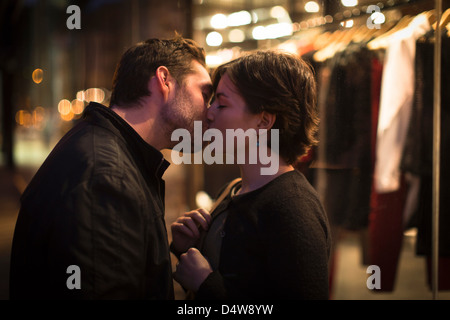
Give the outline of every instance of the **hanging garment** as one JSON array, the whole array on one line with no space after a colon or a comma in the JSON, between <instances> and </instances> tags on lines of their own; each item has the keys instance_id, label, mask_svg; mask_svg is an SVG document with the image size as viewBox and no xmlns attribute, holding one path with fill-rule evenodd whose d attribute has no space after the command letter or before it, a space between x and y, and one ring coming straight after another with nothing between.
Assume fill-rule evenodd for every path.
<instances>
[{"instance_id":1,"label":"hanging garment","mask_svg":"<svg viewBox=\"0 0 450 320\"><path fill-rule=\"evenodd\" d=\"M369 219L369 233L368 264L379 266L382 271L381 284L380 292L389 292L394 291L399 259L401 251L403 239L403 227L402 214L404 207L407 189L405 183L401 181L399 190L387 193L377 193L374 189L371 196L371 203L372 207Z\"/></svg>"},{"instance_id":2,"label":"hanging garment","mask_svg":"<svg viewBox=\"0 0 450 320\"><path fill-rule=\"evenodd\" d=\"M319 104L321 123L319 130L319 142L316 165L321 172L317 173L317 189L322 196L332 224L351 230L358 230L367 227L370 208L370 194L372 178L371 161L371 63L372 53L364 44L350 43L345 50L338 52L330 59L325 62L321 70L321 77L325 80L320 83Z\"/></svg>"},{"instance_id":3,"label":"hanging garment","mask_svg":"<svg viewBox=\"0 0 450 320\"><path fill-rule=\"evenodd\" d=\"M407 27L396 32L390 36L385 58L381 90L379 120L377 134L377 147L374 179L376 191L380 193L397 191L400 186L400 164L410 119L414 88L414 68L416 41L419 37L424 35L431 28L428 19L423 13L414 18Z\"/></svg>"},{"instance_id":4,"label":"hanging garment","mask_svg":"<svg viewBox=\"0 0 450 320\"><path fill-rule=\"evenodd\" d=\"M429 34L417 42L416 68L417 72L416 83L416 94L413 101L412 120L402 162L402 170L420 176L420 194L418 198L416 224L418 228L417 251L418 255L431 255L432 190L433 158L433 103L434 81L434 43L431 39L433 34ZM441 256L450 257L450 198L447 193L450 188L450 141L450 75L446 72L441 72L441 138L440 203L439 209L440 213L439 220L439 252ZM445 34L442 39L442 51L441 62L443 71L450 70L450 40Z\"/></svg>"},{"instance_id":5,"label":"hanging garment","mask_svg":"<svg viewBox=\"0 0 450 320\"><path fill-rule=\"evenodd\" d=\"M416 91L414 97L410 126L401 166L403 171L419 177L420 190L411 225L418 227L416 250L418 255L427 257L427 269L428 283L430 284L430 260L432 249L432 224L433 170L433 116L434 110L433 106L434 96L434 44L433 37L433 31L417 41L416 58ZM450 278L444 270L449 270L450 266L450 198L447 193L450 188L450 137L450 75L445 71L450 70L450 40L446 34L442 36L441 73L441 155L440 160L441 166L439 180L440 184L439 223L439 264L440 268L439 281L439 290L450 290Z\"/></svg>"},{"instance_id":6,"label":"hanging garment","mask_svg":"<svg viewBox=\"0 0 450 320\"><path fill-rule=\"evenodd\" d=\"M382 272L380 292L390 292L394 290L403 237L402 213L406 191L406 186L403 182L401 189L388 193L377 193L373 185L371 195L371 208L369 216L367 264L379 266ZM375 166L375 156L380 94L383 66L379 58L374 57L372 61L372 138L371 146L372 148L372 171Z\"/></svg>"}]
</instances>

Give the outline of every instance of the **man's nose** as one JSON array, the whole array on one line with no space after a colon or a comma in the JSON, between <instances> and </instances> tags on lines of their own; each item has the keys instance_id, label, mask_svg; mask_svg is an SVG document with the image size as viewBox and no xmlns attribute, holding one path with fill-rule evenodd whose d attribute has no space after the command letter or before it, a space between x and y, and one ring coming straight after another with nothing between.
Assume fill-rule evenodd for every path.
<instances>
[{"instance_id":1,"label":"man's nose","mask_svg":"<svg viewBox=\"0 0 450 320\"><path fill-rule=\"evenodd\" d=\"M207 121L208 123L212 123L214 120L214 109L213 105L210 105L207 110L206 115Z\"/></svg>"}]
</instances>

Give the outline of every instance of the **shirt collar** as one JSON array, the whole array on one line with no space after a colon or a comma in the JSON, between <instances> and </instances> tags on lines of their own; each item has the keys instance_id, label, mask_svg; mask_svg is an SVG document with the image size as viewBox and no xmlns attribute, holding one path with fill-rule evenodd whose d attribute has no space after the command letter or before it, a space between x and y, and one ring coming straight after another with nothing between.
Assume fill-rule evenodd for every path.
<instances>
[{"instance_id":1,"label":"shirt collar","mask_svg":"<svg viewBox=\"0 0 450 320\"><path fill-rule=\"evenodd\" d=\"M161 152L143 140L142 138L127 122L111 109L99 103L91 102L86 108L82 119L93 122L111 131L116 135L124 139L128 147L131 149L133 156L142 161L146 169L152 171L157 177L161 179L164 173L170 164L164 157Z\"/></svg>"}]
</instances>

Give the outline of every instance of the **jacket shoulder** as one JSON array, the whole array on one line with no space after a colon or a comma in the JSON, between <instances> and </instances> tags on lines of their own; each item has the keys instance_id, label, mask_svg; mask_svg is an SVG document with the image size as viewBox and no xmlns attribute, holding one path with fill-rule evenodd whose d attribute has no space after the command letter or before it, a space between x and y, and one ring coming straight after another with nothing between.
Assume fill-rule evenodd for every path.
<instances>
[{"instance_id":1,"label":"jacket shoulder","mask_svg":"<svg viewBox=\"0 0 450 320\"><path fill-rule=\"evenodd\" d=\"M124 170L133 170L132 159L128 152L125 142L111 132L104 128L83 122L77 125L66 134L58 143L51 152L38 170L24 193L22 198L26 196L31 190L35 190L44 186L52 188L64 188L76 185L85 181L89 181L94 175L107 175L119 177L123 177L129 175Z\"/></svg>"}]
</instances>

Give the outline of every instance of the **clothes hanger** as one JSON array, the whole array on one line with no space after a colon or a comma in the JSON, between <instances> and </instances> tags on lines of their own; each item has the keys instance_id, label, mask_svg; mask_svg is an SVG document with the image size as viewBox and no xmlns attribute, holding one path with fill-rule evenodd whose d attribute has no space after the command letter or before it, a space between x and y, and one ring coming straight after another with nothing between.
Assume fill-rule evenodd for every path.
<instances>
[{"instance_id":1,"label":"clothes hanger","mask_svg":"<svg viewBox=\"0 0 450 320\"><path fill-rule=\"evenodd\" d=\"M313 42L313 46L316 51L317 51L323 48L328 44L329 44L331 39L332 39L334 33L329 32L331 31L327 31L317 36Z\"/></svg>"},{"instance_id":2,"label":"clothes hanger","mask_svg":"<svg viewBox=\"0 0 450 320\"><path fill-rule=\"evenodd\" d=\"M339 39L343 37L343 30L335 30L331 35L328 40L328 45L324 46L324 48L338 41L339 41Z\"/></svg>"},{"instance_id":3,"label":"clothes hanger","mask_svg":"<svg viewBox=\"0 0 450 320\"><path fill-rule=\"evenodd\" d=\"M388 32L397 25L398 21L397 22L393 21L388 21L382 25L380 29L373 29L376 30L374 34L375 37L378 37L387 33Z\"/></svg>"},{"instance_id":4,"label":"clothes hanger","mask_svg":"<svg viewBox=\"0 0 450 320\"><path fill-rule=\"evenodd\" d=\"M368 44L368 48L372 50L383 49L388 45L388 40L391 35L403 29L408 26L410 22L414 19L414 16L406 15L405 15L398 21L396 25L395 25L386 32L377 37L369 42Z\"/></svg>"},{"instance_id":5,"label":"clothes hanger","mask_svg":"<svg viewBox=\"0 0 450 320\"><path fill-rule=\"evenodd\" d=\"M331 47L329 51L329 56L326 58L330 58L333 56L337 53L342 51L353 41L354 37L354 35L358 32L359 28L357 27L351 27L353 28L345 29L343 32L343 36L340 38L338 40L333 47Z\"/></svg>"},{"instance_id":6,"label":"clothes hanger","mask_svg":"<svg viewBox=\"0 0 450 320\"><path fill-rule=\"evenodd\" d=\"M439 22L439 27L442 31L445 28L449 29L450 19L450 8L449 8L441 15L440 20L441 21L437 21L436 13L435 9L428 11L429 15L427 17L429 20L431 27L432 25L433 30L436 30ZM429 38L429 40L434 41L434 35Z\"/></svg>"},{"instance_id":7,"label":"clothes hanger","mask_svg":"<svg viewBox=\"0 0 450 320\"><path fill-rule=\"evenodd\" d=\"M450 8L449 8L441 15L439 23L439 28L443 31L445 32L444 28L448 30L447 35L448 36L450 36ZM433 30L436 30L437 28L438 23L437 18L435 12L435 10L429 10L434 12L433 13L434 19L432 25ZM434 41L435 39L434 33L429 39L430 41ZM429 19L430 23L432 22Z\"/></svg>"},{"instance_id":8,"label":"clothes hanger","mask_svg":"<svg viewBox=\"0 0 450 320\"><path fill-rule=\"evenodd\" d=\"M339 48L342 48L342 46L346 46L353 40L355 36L360 30L361 26L359 27L353 27L349 29L348 29L344 32L344 36L341 38L339 42L340 44Z\"/></svg>"},{"instance_id":9,"label":"clothes hanger","mask_svg":"<svg viewBox=\"0 0 450 320\"><path fill-rule=\"evenodd\" d=\"M360 43L361 42L365 42L367 43L385 33L391 29L392 27L396 25L396 23L391 21L392 22L387 22L381 25L379 29L375 28L371 29L366 27L364 29L366 29L356 36Z\"/></svg>"},{"instance_id":10,"label":"clothes hanger","mask_svg":"<svg viewBox=\"0 0 450 320\"><path fill-rule=\"evenodd\" d=\"M372 32L373 29L366 28L368 27L364 25L362 25L358 27L358 28L355 32L352 40L357 43L361 43L362 42L366 39L369 32Z\"/></svg>"},{"instance_id":11,"label":"clothes hanger","mask_svg":"<svg viewBox=\"0 0 450 320\"><path fill-rule=\"evenodd\" d=\"M361 25L358 30L355 34L354 37L354 41L358 43L367 42L371 37L374 32L379 29L374 28L374 29L367 28L367 26L365 25Z\"/></svg>"},{"instance_id":12,"label":"clothes hanger","mask_svg":"<svg viewBox=\"0 0 450 320\"><path fill-rule=\"evenodd\" d=\"M343 30L337 30L340 31L338 35L330 45L325 48L322 52L317 52L314 58L317 62L322 62L329 58L333 57L336 53L345 49L352 41L358 43L362 42L365 38L368 33L367 30L368 29L366 25L358 26ZM369 30L370 34L372 31L370 28Z\"/></svg>"},{"instance_id":13,"label":"clothes hanger","mask_svg":"<svg viewBox=\"0 0 450 320\"><path fill-rule=\"evenodd\" d=\"M424 13L428 20L430 25L433 26L435 24L436 24L437 17L436 16L436 9L433 9L425 12Z\"/></svg>"},{"instance_id":14,"label":"clothes hanger","mask_svg":"<svg viewBox=\"0 0 450 320\"><path fill-rule=\"evenodd\" d=\"M313 56L313 59L318 62L323 62L329 58L333 56L334 53L339 45L340 41L344 38L346 34L344 30L336 30L331 36L330 43L316 52Z\"/></svg>"},{"instance_id":15,"label":"clothes hanger","mask_svg":"<svg viewBox=\"0 0 450 320\"><path fill-rule=\"evenodd\" d=\"M441 29L441 30L445 27L450 23L450 9L449 7L442 15L440 21L439 26Z\"/></svg>"}]
</instances>

